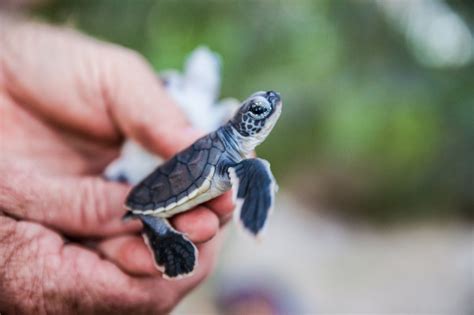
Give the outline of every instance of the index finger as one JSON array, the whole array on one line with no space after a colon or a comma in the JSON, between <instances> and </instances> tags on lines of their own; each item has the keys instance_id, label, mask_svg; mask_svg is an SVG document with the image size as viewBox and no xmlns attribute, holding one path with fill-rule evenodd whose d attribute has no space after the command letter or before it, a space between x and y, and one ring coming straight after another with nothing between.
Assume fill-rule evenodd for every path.
<instances>
[{"instance_id":1,"label":"index finger","mask_svg":"<svg viewBox=\"0 0 474 315\"><path fill-rule=\"evenodd\" d=\"M160 155L165 158L169 158L177 152L184 148L202 135L200 131L193 129L184 114L167 93L146 61L138 54L124 50L125 53L118 55L117 60L109 69L106 82L109 98L109 104L112 117L126 136L135 140L151 151Z\"/></svg>"},{"instance_id":2,"label":"index finger","mask_svg":"<svg viewBox=\"0 0 474 315\"><path fill-rule=\"evenodd\" d=\"M167 158L179 151L198 137L199 133L192 130L185 116L168 95L158 81L154 72L144 58L137 53L125 48L91 39L71 30L55 28L41 23L17 23L9 20L0 26L2 73L7 79L5 83L6 89L14 98L22 101L22 105L32 108L35 113L40 113L59 126L102 140L115 141L122 135L132 138L151 151ZM44 67L54 60L54 67Z\"/></svg>"}]
</instances>

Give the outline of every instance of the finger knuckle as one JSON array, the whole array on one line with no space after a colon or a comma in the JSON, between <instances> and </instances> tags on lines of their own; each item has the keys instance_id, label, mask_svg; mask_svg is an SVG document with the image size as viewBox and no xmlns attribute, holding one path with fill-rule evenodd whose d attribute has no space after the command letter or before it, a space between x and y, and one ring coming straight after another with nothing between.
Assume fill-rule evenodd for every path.
<instances>
[{"instance_id":1,"label":"finger knuckle","mask_svg":"<svg viewBox=\"0 0 474 315\"><path fill-rule=\"evenodd\" d=\"M0 211L7 213L15 213L16 215L23 216L26 212L28 205L30 197L25 191L21 191L22 184L25 180L25 176L24 173L16 171L2 171L0 167L0 177L4 179L0 183Z\"/></svg>"},{"instance_id":2,"label":"finger knuckle","mask_svg":"<svg viewBox=\"0 0 474 315\"><path fill-rule=\"evenodd\" d=\"M105 198L101 198L100 196L104 196L105 192L105 188L104 183L100 180L93 178L87 178L82 181L81 184L79 197L77 202L79 207L78 211L80 212L80 226L87 227L90 223L94 222L99 223L103 223L107 221L107 211L106 207Z\"/></svg>"}]
</instances>

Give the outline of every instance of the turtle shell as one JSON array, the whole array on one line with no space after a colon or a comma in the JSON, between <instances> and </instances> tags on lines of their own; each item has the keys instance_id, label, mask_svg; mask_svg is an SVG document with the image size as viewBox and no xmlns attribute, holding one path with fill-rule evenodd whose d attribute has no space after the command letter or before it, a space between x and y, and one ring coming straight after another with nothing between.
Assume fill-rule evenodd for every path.
<instances>
[{"instance_id":1,"label":"turtle shell","mask_svg":"<svg viewBox=\"0 0 474 315\"><path fill-rule=\"evenodd\" d=\"M154 210L155 214L172 209L172 205L177 203L184 198L189 196L199 189L204 183L206 179L212 177L221 156L225 150L224 146L218 137L212 133L198 140L192 145L179 153L156 169L132 189L127 198L126 203L126 207L131 210L140 211Z\"/></svg>"}]
</instances>

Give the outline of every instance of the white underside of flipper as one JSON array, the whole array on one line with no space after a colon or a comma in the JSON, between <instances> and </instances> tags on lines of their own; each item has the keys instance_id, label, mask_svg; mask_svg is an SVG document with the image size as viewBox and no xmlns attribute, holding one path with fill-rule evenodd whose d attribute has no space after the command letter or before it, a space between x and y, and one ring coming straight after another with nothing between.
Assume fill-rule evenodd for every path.
<instances>
[{"instance_id":1,"label":"white underside of flipper","mask_svg":"<svg viewBox=\"0 0 474 315\"><path fill-rule=\"evenodd\" d=\"M271 203L266 220L264 222L263 226L257 234L254 234L247 229L244 225L242 221L241 216L242 207L244 203L245 199L238 197L238 193L240 182L239 178L236 173L235 168L229 166L228 172L233 189L231 190L233 191L232 196L235 206L233 214L233 219L240 228L248 234L255 238L259 240L262 239L265 233L269 218L272 214L274 210L274 194L278 191L278 186L271 172L270 168L270 164L267 160L258 159L263 162L267 171L272 177L270 192L271 190Z\"/></svg>"}]
</instances>

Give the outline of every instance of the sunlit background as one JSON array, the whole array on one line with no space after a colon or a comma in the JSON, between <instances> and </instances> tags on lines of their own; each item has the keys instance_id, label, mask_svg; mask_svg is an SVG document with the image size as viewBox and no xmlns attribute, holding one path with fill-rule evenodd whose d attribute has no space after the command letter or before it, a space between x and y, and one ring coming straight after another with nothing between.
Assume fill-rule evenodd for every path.
<instances>
[{"instance_id":1,"label":"sunlit background","mask_svg":"<svg viewBox=\"0 0 474 315\"><path fill-rule=\"evenodd\" d=\"M284 113L269 139L258 148L259 155L270 160L281 189L266 239L258 244L231 229L215 273L208 282L180 305L175 313L240 314L404 313L474 314L473 230L474 186L474 2L432 0L320 1L170 1L145 0L69 1L24 1L11 1L10 7L23 10L39 19L76 28L94 36L139 50L158 71L173 68L180 69L188 53L204 43L222 57L222 97L244 98L255 90L273 89L280 92L284 100Z\"/></svg>"}]
</instances>

